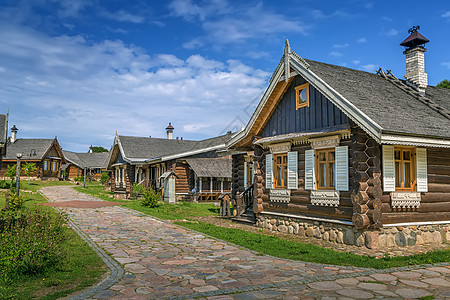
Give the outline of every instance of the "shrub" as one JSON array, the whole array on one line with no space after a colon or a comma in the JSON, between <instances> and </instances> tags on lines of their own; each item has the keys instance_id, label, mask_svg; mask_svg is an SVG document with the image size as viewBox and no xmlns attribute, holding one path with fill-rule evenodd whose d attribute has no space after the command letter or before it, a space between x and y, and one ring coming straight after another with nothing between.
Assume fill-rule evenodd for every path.
<instances>
[{"instance_id":1,"label":"shrub","mask_svg":"<svg viewBox=\"0 0 450 300\"><path fill-rule=\"evenodd\" d=\"M64 230L62 217L58 215L52 215L50 212L35 208L34 209L15 212L8 211L0 213L0 277L6 280L22 275L32 275L37 274L50 267L56 266L59 261L63 258L65 254L60 244L64 237Z\"/></svg>"},{"instance_id":2,"label":"shrub","mask_svg":"<svg viewBox=\"0 0 450 300\"><path fill-rule=\"evenodd\" d=\"M147 189L143 188L141 193L143 197L143 199L141 199L141 204L142 206L146 206L152 208L156 207L161 196L160 194L156 192L152 189Z\"/></svg>"},{"instance_id":3,"label":"shrub","mask_svg":"<svg viewBox=\"0 0 450 300\"><path fill-rule=\"evenodd\" d=\"M16 192L15 188L11 188L11 192L9 192L6 196L5 194L6 201L5 208L8 209L12 210L16 210L20 209L23 205L24 201L25 202L23 197L18 195L17 190Z\"/></svg>"},{"instance_id":4,"label":"shrub","mask_svg":"<svg viewBox=\"0 0 450 300\"><path fill-rule=\"evenodd\" d=\"M104 185L109 181L110 177L108 172L104 171L101 173L101 177L100 180L103 185Z\"/></svg>"},{"instance_id":5,"label":"shrub","mask_svg":"<svg viewBox=\"0 0 450 300\"><path fill-rule=\"evenodd\" d=\"M4 180L0 180L0 188L4 189L8 189L12 186L11 185L8 181Z\"/></svg>"}]
</instances>

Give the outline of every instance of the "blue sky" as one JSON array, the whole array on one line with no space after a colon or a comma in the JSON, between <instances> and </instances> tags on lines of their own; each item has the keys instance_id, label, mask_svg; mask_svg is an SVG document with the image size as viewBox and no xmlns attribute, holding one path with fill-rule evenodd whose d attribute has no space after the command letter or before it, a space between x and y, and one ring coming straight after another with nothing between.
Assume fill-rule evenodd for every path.
<instances>
[{"instance_id":1,"label":"blue sky","mask_svg":"<svg viewBox=\"0 0 450 300\"><path fill-rule=\"evenodd\" d=\"M18 0L0 0L0 113L10 112L10 128L14 123L19 129L18 137L35 138L50 138L57 136L64 150L85 152L91 144L110 148L116 131L123 135L165 137L164 129L170 121L175 128L174 135L189 139L200 139L219 135L229 130L239 129L250 117L283 53L285 38L289 39L292 50L305 58L372 72L380 68L391 69L397 77L403 77L405 72L405 60L400 42L408 36L407 30L414 25L420 25L422 34L429 39L425 61L430 85L435 85L444 79L450 79L450 41L448 37L450 26L450 3L446 1L358 1L354 0L332 1L238 1L224 0L198 1L190 0L156 1Z\"/></svg>"}]
</instances>

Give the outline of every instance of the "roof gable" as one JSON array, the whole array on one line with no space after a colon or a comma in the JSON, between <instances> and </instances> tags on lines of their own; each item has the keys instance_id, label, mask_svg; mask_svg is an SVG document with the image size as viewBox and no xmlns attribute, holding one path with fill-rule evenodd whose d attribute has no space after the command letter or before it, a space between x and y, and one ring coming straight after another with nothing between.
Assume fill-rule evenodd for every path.
<instances>
[{"instance_id":1,"label":"roof gable","mask_svg":"<svg viewBox=\"0 0 450 300\"><path fill-rule=\"evenodd\" d=\"M275 109L293 76L300 75L329 100L350 119L356 123L371 136L380 143L386 142L393 143L385 137L394 135L399 136L416 136L408 139L411 143L434 146L450 146L450 121L446 118L411 95L403 91L384 78L375 74L303 59L286 45L284 54L272 77L264 95L244 130L240 132L227 143L228 147L240 148L251 145L251 138L258 135ZM442 92L431 89L435 94L439 94L442 100ZM404 143L404 139L398 138L398 143Z\"/></svg>"}]
</instances>

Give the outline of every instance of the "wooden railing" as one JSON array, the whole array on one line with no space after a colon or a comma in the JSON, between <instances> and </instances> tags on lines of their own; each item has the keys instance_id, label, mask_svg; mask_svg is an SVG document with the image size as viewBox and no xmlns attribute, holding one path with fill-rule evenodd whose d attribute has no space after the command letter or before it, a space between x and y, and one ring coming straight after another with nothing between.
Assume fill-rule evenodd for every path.
<instances>
[{"instance_id":1,"label":"wooden railing","mask_svg":"<svg viewBox=\"0 0 450 300\"><path fill-rule=\"evenodd\" d=\"M254 184L253 184L248 187L240 194L238 193L236 196L236 209L237 215L238 217L245 212L245 211L253 206L253 196Z\"/></svg>"}]
</instances>

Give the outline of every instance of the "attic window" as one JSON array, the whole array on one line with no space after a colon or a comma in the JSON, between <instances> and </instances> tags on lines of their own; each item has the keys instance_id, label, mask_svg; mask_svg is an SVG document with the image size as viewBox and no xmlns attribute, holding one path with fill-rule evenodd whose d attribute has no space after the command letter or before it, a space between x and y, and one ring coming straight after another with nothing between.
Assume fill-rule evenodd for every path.
<instances>
[{"instance_id":1,"label":"attic window","mask_svg":"<svg viewBox=\"0 0 450 300\"><path fill-rule=\"evenodd\" d=\"M303 107L309 107L309 83L307 83L299 86L295 87L296 101L296 110Z\"/></svg>"}]
</instances>

